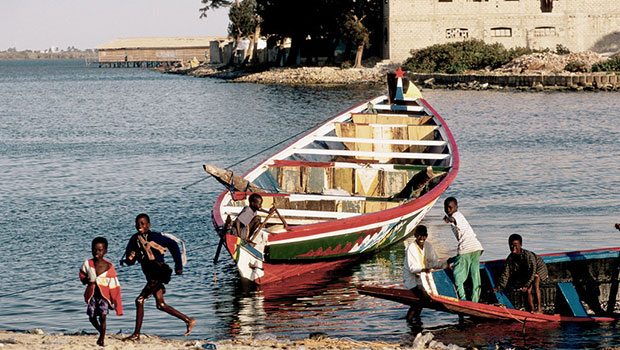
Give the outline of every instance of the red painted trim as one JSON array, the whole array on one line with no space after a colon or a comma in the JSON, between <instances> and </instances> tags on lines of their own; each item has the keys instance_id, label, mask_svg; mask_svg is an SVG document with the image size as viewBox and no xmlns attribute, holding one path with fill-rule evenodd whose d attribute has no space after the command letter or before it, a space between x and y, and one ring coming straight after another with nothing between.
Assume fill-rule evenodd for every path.
<instances>
[{"instance_id":1,"label":"red painted trim","mask_svg":"<svg viewBox=\"0 0 620 350\"><path fill-rule=\"evenodd\" d=\"M513 320L533 322L611 322L616 319L607 317L580 317L564 316L557 314L550 315L546 314L537 314L522 310L510 309L493 305L480 303L469 301L431 295L432 300L439 303L456 312L460 312L471 315L473 313L477 315Z\"/></svg>"}]
</instances>

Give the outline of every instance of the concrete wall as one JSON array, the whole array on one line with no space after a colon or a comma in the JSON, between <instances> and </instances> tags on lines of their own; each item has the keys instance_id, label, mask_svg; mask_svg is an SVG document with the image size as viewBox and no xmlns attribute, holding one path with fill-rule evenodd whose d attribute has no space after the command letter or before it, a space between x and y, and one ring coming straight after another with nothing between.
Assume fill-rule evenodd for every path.
<instances>
[{"instance_id":1,"label":"concrete wall","mask_svg":"<svg viewBox=\"0 0 620 350\"><path fill-rule=\"evenodd\" d=\"M423 48L432 45L471 39L481 39L489 43L498 42L507 47L554 48L560 43L573 51L593 50L600 52L612 52L620 50L620 0L554 0L551 12L543 12L542 5L543 0L387 0L384 4L385 34L387 38L384 44L384 57L396 62L402 61L410 56L410 50Z\"/></svg>"},{"instance_id":2,"label":"concrete wall","mask_svg":"<svg viewBox=\"0 0 620 350\"><path fill-rule=\"evenodd\" d=\"M124 62L182 62L190 60L196 57L200 62L207 61L209 54L209 47L200 47L198 48L138 48L116 49L98 49L98 59L101 63Z\"/></svg>"}]
</instances>

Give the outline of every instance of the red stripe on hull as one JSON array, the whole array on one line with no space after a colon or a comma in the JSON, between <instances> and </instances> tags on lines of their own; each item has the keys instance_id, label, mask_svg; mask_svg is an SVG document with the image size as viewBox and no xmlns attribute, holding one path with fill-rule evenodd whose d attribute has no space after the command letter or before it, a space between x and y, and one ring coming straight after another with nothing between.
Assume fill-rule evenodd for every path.
<instances>
[{"instance_id":1,"label":"red stripe on hull","mask_svg":"<svg viewBox=\"0 0 620 350\"><path fill-rule=\"evenodd\" d=\"M275 264L263 263L263 267L266 275L255 282L262 285L279 281L292 277L311 273L326 269L330 270L335 269L341 266L345 266L353 261L352 259L343 259L339 260L327 261L314 263L294 264Z\"/></svg>"}]
</instances>

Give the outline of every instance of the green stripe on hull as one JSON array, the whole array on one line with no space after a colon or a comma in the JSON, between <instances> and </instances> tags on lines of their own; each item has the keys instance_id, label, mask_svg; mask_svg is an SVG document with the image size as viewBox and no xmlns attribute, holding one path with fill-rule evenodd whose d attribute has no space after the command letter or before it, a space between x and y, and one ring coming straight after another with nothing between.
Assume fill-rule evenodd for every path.
<instances>
[{"instance_id":1,"label":"green stripe on hull","mask_svg":"<svg viewBox=\"0 0 620 350\"><path fill-rule=\"evenodd\" d=\"M337 258L372 252L384 248L405 238L408 234L406 231L407 226L419 215L419 213L409 218L390 225L380 236L378 232L374 233L366 233L363 231L335 236L281 244L267 245L265 255L266 260L270 262L286 260L316 260ZM364 237L375 235L371 241L363 242ZM357 244L358 246L354 252L350 250Z\"/></svg>"}]
</instances>

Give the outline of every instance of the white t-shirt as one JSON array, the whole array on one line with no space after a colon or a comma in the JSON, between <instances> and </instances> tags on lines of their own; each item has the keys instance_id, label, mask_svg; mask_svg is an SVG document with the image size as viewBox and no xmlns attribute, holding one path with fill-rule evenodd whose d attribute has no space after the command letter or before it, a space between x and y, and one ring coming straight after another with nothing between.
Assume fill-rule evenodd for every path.
<instances>
[{"instance_id":1,"label":"white t-shirt","mask_svg":"<svg viewBox=\"0 0 620 350\"><path fill-rule=\"evenodd\" d=\"M419 285L423 285L426 291L430 294L434 288L434 286L428 286L427 283L423 283L422 276L422 269L428 267L434 269L440 269L444 267L439 260L430 242L425 242L423 248L420 248L414 240L406 249L406 253L404 261L403 272L403 276L405 288L411 289Z\"/></svg>"},{"instance_id":2,"label":"white t-shirt","mask_svg":"<svg viewBox=\"0 0 620 350\"><path fill-rule=\"evenodd\" d=\"M457 249L457 255L465 254L483 250L481 243L477 240L476 235L472 228L465 217L458 211L453 213L451 217L455 219L455 223L450 224L453 232L458 242Z\"/></svg>"}]
</instances>

